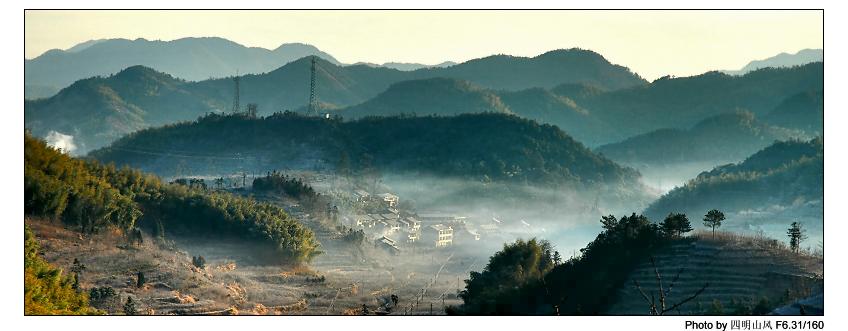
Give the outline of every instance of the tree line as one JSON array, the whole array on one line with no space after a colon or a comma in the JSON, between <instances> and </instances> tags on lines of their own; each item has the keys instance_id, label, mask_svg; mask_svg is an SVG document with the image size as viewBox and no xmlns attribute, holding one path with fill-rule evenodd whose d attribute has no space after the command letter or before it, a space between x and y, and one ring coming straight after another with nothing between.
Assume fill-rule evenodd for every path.
<instances>
[{"instance_id":1,"label":"tree line","mask_svg":"<svg viewBox=\"0 0 848 331\"><path fill-rule=\"evenodd\" d=\"M71 227L84 232L96 232L112 225L127 234L137 233L138 223L162 226L174 231L185 230L194 233L223 233L250 239L256 239L274 246L281 262L295 264L307 262L320 253L318 241L313 232L288 215L282 208L223 192L209 192L200 188L164 183L157 177L126 167L118 169L113 165L103 165L96 161L75 159L50 147L43 141L26 133L25 138L25 214L60 220Z\"/></svg>"}]
</instances>

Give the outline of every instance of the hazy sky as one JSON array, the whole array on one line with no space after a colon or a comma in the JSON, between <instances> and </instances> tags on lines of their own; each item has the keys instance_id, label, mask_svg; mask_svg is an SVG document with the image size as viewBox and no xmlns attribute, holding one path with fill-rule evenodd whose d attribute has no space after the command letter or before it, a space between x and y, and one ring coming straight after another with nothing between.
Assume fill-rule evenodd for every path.
<instances>
[{"instance_id":1,"label":"hazy sky","mask_svg":"<svg viewBox=\"0 0 848 331\"><path fill-rule=\"evenodd\" d=\"M738 69L751 60L762 59L784 52L794 53L803 48L823 48L822 12L818 11L453 11L79 11L27 11L25 15L25 58L33 58L52 48L66 49L83 41L104 38L138 38L170 40L186 37L219 36L246 45L273 49L283 43L302 42L314 45L345 63L366 62L413 62L433 64L448 60L458 62L494 54L534 56L552 49L577 47L594 50L614 63L626 66L649 80L665 75L688 76L716 69Z\"/></svg>"}]
</instances>

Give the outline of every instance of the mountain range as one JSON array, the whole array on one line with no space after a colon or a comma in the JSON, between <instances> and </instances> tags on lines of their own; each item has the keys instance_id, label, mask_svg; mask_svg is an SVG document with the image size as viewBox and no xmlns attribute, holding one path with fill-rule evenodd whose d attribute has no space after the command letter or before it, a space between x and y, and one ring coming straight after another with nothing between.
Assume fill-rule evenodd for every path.
<instances>
[{"instance_id":1,"label":"mountain range","mask_svg":"<svg viewBox=\"0 0 848 331\"><path fill-rule=\"evenodd\" d=\"M48 96L78 80L95 76L104 76L114 74L128 67L141 65L153 68L158 71L166 72L179 78L194 81L208 79L212 77L226 77L241 73L262 73L270 71L297 59L307 56L315 55L335 64L340 64L334 57L310 45L297 43L284 44L273 50L255 47L247 47L223 38L208 37L204 38L185 38L169 41L138 39L133 40L121 39L108 39L87 41L66 50L53 49L35 58L25 60L25 72L24 83L28 88L25 97L31 99Z\"/></svg>"},{"instance_id":2,"label":"mountain range","mask_svg":"<svg viewBox=\"0 0 848 331\"><path fill-rule=\"evenodd\" d=\"M610 63L597 53L579 49L552 51L530 58L495 55L443 68L429 68L407 71L363 65L341 66L319 58L316 62L316 94L320 111L351 118L376 115L419 114L455 115L460 113L489 112L509 113L558 126L591 148L618 142L659 129L687 130L706 118L740 110L749 111L768 124L810 131L819 126L815 116L823 107L816 106L815 91L823 90L823 63L819 62L787 68L765 68L740 76L712 72L690 77L665 77L648 83L625 68ZM194 119L208 112L230 112L233 108L234 83L231 77L191 82L143 66L133 66L114 75L80 80L50 98L25 101L25 126L38 136L45 137L52 132L73 136L80 153L105 145L123 135L141 128ZM259 114L266 115L285 110L305 110L308 101L311 58L305 57L263 74L248 74L240 77L240 106L250 103L257 104ZM103 41L76 51L82 53L108 43Z\"/></svg>"},{"instance_id":3,"label":"mountain range","mask_svg":"<svg viewBox=\"0 0 848 331\"><path fill-rule=\"evenodd\" d=\"M823 62L823 49L803 49L794 54L785 53L785 52L765 59L752 61L747 64L739 70L727 70L722 72L733 75L742 75L759 69L771 67L774 68L796 66L814 62Z\"/></svg>"},{"instance_id":4,"label":"mountain range","mask_svg":"<svg viewBox=\"0 0 848 331\"><path fill-rule=\"evenodd\" d=\"M232 110L234 90L233 79L214 79L197 82L188 82L146 67L133 66L111 76L90 78L76 82L53 97L25 102L25 124L35 135L45 137L51 130L75 136L81 152L102 146L123 135L143 127L191 119L208 112L223 112ZM335 109L362 103L386 90L392 84L411 80L441 77L464 80L486 89L515 90L534 88L552 88L562 84L590 83L606 90L645 85L645 81L625 68L611 64L594 52L577 49L552 51L533 58L494 56L470 61L449 67L402 71L386 68L374 68L363 65L353 66L339 66L321 59L317 61L316 79L317 83L316 93L322 109ZM302 58L265 74L249 74L240 77L240 98L242 104L253 103L258 104L260 114L267 114L288 109L302 108L308 101L311 58Z\"/></svg>"}]
</instances>

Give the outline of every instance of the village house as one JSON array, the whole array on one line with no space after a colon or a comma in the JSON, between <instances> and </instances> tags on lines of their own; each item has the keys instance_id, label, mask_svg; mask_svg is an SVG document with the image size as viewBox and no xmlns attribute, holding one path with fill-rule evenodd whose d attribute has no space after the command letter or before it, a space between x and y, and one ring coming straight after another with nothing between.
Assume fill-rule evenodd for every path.
<instances>
[{"instance_id":1,"label":"village house","mask_svg":"<svg viewBox=\"0 0 848 331\"><path fill-rule=\"evenodd\" d=\"M388 207L392 208L397 207L399 201L399 197L393 194L389 193L384 193L378 195L382 202Z\"/></svg>"},{"instance_id":2,"label":"village house","mask_svg":"<svg viewBox=\"0 0 848 331\"><path fill-rule=\"evenodd\" d=\"M420 228L421 224L416 218L412 217L407 217L403 218L398 220L398 221L404 229L405 231L410 232L416 232L421 229Z\"/></svg>"},{"instance_id":3,"label":"village house","mask_svg":"<svg viewBox=\"0 0 848 331\"><path fill-rule=\"evenodd\" d=\"M424 212L417 215L419 220L423 223L429 224L450 223L466 223L467 217L463 216L459 216L454 214L437 212Z\"/></svg>"},{"instance_id":4,"label":"village house","mask_svg":"<svg viewBox=\"0 0 848 331\"><path fill-rule=\"evenodd\" d=\"M361 203L365 203L369 201L370 201L370 194L367 192L363 190L357 190L355 191L354 192L354 196L357 202Z\"/></svg>"},{"instance_id":5,"label":"village house","mask_svg":"<svg viewBox=\"0 0 848 331\"><path fill-rule=\"evenodd\" d=\"M400 253L400 249L397 245L396 241L390 238L383 236L375 241L375 246L382 248L391 254L396 255Z\"/></svg>"},{"instance_id":6,"label":"village house","mask_svg":"<svg viewBox=\"0 0 848 331\"><path fill-rule=\"evenodd\" d=\"M428 244L432 244L436 247L445 247L453 245L453 228L449 226L441 224L436 224L430 226L423 229L421 233L421 240Z\"/></svg>"}]
</instances>

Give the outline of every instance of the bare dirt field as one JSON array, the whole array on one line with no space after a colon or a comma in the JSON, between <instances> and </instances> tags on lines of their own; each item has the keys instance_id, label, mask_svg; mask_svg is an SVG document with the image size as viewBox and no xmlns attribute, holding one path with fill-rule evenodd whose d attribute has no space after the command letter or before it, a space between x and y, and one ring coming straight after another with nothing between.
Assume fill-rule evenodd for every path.
<instances>
[{"instance_id":1,"label":"bare dirt field","mask_svg":"<svg viewBox=\"0 0 848 331\"><path fill-rule=\"evenodd\" d=\"M289 267L264 263L256 258L262 248L240 241L169 238L164 242L145 235L143 244L129 245L118 231L106 231L90 236L66 229L59 223L33 219L26 219L41 244L47 261L67 271L76 258L86 267L80 278L80 286L85 290L97 287L112 287L118 295L103 302L91 303L111 314L120 314L128 296L133 298L140 314L273 314L323 315L362 314L364 304L370 314L444 314L444 306L459 303L456 294L471 270L480 270L486 261L484 257L465 256L460 249L421 250L394 255L367 245L356 248L332 238L330 233L317 232L324 253L307 266ZM203 269L192 266L192 256L203 255L207 263ZM138 272L144 273L146 283L137 288ZM396 295L396 304L391 298Z\"/></svg>"}]
</instances>

